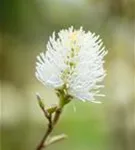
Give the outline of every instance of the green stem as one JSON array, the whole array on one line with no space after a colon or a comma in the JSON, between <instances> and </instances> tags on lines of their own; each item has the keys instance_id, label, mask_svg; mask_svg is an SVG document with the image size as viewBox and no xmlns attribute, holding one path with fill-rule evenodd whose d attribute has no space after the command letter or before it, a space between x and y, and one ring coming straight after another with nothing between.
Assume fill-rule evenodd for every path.
<instances>
[{"instance_id":1,"label":"green stem","mask_svg":"<svg viewBox=\"0 0 135 150\"><path fill-rule=\"evenodd\" d=\"M51 114L49 118L48 116L48 121L49 121L47 130L44 135L41 141L37 147L36 150L43 150L41 149L46 148L47 144L46 146L46 142L48 138L52 131L53 131L54 127L58 121L60 117L62 110L61 108L58 108L55 113L53 120L52 119Z\"/></svg>"},{"instance_id":2,"label":"green stem","mask_svg":"<svg viewBox=\"0 0 135 150\"><path fill-rule=\"evenodd\" d=\"M68 103L70 102L71 98L72 97L68 95L66 90L62 89L64 90L59 90L58 93L57 93L60 100L59 99L59 104L56 109L54 113L54 116L52 120L52 113L49 113L45 108L44 110L44 105L43 105L41 100L39 96L38 99L40 103L39 103L42 110L45 116L48 120L48 126L47 130L44 135L41 141L37 147L36 150L42 150L42 149L47 147L47 140L49 136L53 130L55 126L59 119L62 112L63 107Z\"/></svg>"}]
</instances>

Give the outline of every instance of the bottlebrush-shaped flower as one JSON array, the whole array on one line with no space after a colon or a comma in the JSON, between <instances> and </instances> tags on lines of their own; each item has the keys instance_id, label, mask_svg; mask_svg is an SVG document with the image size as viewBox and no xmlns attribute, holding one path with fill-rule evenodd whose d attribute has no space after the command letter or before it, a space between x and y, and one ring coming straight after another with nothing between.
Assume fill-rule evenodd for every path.
<instances>
[{"instance_id":1,"label":"bottlebrush-shaped flower","mask_svg":"<svg viewBox=\"0 0 135 150\"><path fill-rule=\"evenodd\" d=\"M78 30L73 29L73 27L68 28L70 29L60 31L56 37L55 32L50 38L47 45L47 50L45 53L41 53L37 58L36 67L36 73L35 73L38 80L42 82L44 85L52 88L56 90L63 90L67 93L65 94L83 101L85 101L86 100L96 102L95 97L96 96L104 96L101 94L99 94L99 88L103 87L103 85L100 85L106 74L106 73L103 67L104 61L103 59L107 52L103 46L102 40L97 36L93 33L89 32L85 32L82 28L82 27Z\"/></svg>"}]
</instances>

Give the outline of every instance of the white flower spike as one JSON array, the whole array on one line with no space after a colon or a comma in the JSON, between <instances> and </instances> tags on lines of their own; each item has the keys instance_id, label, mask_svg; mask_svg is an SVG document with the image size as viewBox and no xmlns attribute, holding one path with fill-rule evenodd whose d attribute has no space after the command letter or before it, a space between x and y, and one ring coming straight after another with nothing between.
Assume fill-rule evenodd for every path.
<instances>
[{"instance_id":1,"label":"white flower spike","mask_svg":"<svg viewBox=\"0 0 135 150\"><path fill-rule=\"evenodd\" d=\"M89 32L85 32L82 28L82 27L78 30L73 29L73 27L70 27L70 28L66 30L62 30L59 32L57 38L54 32L52 36L51 36L48 42L47 46L47 50L45 53L41 53L37 58L36 67L36 78L46 86L50 87L56 90L60 90L63 89L66 94L70 96L78 99L84 101L88 101L97 102L94 97L97 96L104 96L101 94L99 94L99 88L103 87L103 85L99 85L99 84L104 78L106 74L106 73L103 67L104 61L103 59L107 52L103 46L101 39L93 33Z\"/></svg>"}]
</instances>

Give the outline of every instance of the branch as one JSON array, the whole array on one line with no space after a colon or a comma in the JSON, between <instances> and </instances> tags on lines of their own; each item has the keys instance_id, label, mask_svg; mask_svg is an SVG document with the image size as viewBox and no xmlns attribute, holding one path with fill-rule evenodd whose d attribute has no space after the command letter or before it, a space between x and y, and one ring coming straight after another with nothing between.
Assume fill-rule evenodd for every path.
<instances>
[{"instance_id":1,"label":"branch","mask_svg":"<svg viewBox=\"0 0 135 150\"><path fill-rule=\"evenodd\" d=\"M44 136L43 137L41 141L37 147L36 150L42 150L40 149L45 148L45 145L44 144L48 137L52 131L53 129L52 125L52 121L51 116L48 118L49 124L48 122L48 127L47 131L46 131Z\"/></svg>"},{"instance_id":2,"label":"branch","mask_svg":"<svg viewBox=\"0 0 135 150\"><path fill-rule=\"evenodd\" d=\"M42 110L44 114L48 120L48 126L47 131L46 131L44 136L43 137L41 141L37 147L36 150L43 150L41 149L46 148L47 144L48 145L50 144L46 142L49 136L54 128L54 127L58 121L60 117L62 110L62 108L57 108L55 112L53 120L52 119L52 114L48 114L45 109L42 108ZM52 143L51 141L50 145Z\"/></svg>"},{"instance_id":3,"label":"branch","mask_svg":"<svg viewBox=\"0 0 135 150\"><path fill-rule=\"evenodd\" d=\"M60 99L58 106L54 106L48 109L45 109L45 106L39 94L35 94L37 95L38 102L40 107L48 121L48 126L47 130L44 135L41 141L37 147L36 150L41 150L51 144L61 140L65 138L67 136L63 135L60 135L52 138L48 139L49 135L50 135L59 119L62 112L62 110L64 106L65 105L70 102L70 99L71 97L67 95L67 93L63 90L59 90L57 94ZM54 112L54 116L52 119L52 115Z\"/></svg>"}]
</instances>

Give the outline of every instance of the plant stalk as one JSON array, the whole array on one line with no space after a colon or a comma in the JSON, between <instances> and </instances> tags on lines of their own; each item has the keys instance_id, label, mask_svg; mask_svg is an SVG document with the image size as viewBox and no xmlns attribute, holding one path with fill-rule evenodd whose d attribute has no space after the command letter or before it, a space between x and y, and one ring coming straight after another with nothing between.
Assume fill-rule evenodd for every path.
<instances>
[{"instance_id":1,"label":"plant stalk","mask_svg":"<svg viewBox=\"0 0 135 150\"><path fill-rule=\"evenodd\" d=\"M56 112L55 110L54 118L52 120L52 114L50 114L46 116L46 115L45 111L43 111L48 120L48 127L41 141L37 147L36 150L42 150L44 147L44 150L47 146L47 143L46 142L48 138L52 131L53 131L54 127L58 121L60 117L62 110L62 108L57 108Z\"/></svg>"}]
</instances>

